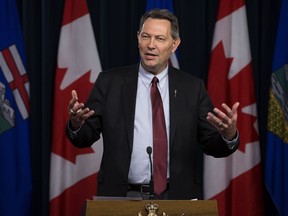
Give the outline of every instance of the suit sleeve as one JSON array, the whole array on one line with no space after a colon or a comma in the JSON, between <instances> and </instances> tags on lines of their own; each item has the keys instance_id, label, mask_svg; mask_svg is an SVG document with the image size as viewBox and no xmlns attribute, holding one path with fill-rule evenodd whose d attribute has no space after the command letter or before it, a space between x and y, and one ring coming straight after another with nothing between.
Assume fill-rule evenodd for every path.
<instances>
[{"instance_id":1,"label":"suit sleeve","mask_svg":"<svg viewBox=\"0 0 288 216\"><path fill-rule=\"evenodd\" d=\"M100 139L100 135L102 130L102 121L101 121L103 113L103 109L105 89L104 86L105 86L105 82L102 75L103 72L99 74L97 79L90 94L88 99L85 104L85 107L89 107L90 110L94 110L94 114L90 118L85 121L80 130L76 133L71 132L69 128L69 121L67 122L66 129L66 135L67 137L74 146L80 148L90 147L93 143Z\"/></svg>"},{"instance_id":2,"label":"suit sleeve","mask_svg":"<svg viewBox=\"0 0 288 216\"><path fill-rule=\"evenodd\" d=\"M208 112L213 112L214 107L208 94L206 90L203 82L202 81L200 87L199 92L199 108L198 131L198 139L200 143L202 149L205 154L210 155L216 157L224 157L228 156L237 150L237 149L239 145L239 138L237 139L235 144L233 148L229 148L229 146L224 140L221 135L216 129L215 127L208 122L206 118Z\"/></svg>"}]
</instances>

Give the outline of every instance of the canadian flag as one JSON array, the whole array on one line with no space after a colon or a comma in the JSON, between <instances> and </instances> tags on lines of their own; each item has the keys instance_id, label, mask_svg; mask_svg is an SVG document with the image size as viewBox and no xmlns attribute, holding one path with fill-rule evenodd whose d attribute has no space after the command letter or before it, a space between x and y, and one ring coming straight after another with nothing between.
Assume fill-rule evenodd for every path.
<instances>
[{"instance_id":1,"label":"canadian flag","mask_svg":"<svg viewBox=\"0 0 288 216\"><path fill-rule=\"evenodd\" d=\"M85 0L66 0L64 10L58 52L58 59L55 80L54 103L52 141L50 172L50 216L66 216L81 215L86 199L91 199L96 195L97 185L97 174L102 156L102 140L99 141L90 148L80 149L75 148L68 140L65 135L65 128L68 118L68 105L71 98L71 92L74 88L77 91L80 102L85 102L92 88L93 84L101 70L101 66L87 5Z\"/></svg>"},{"instance_id":2,"label":"canadian flag","mask_svg":"<svg viewBox=\"0 0 288 216\"><path fill-rule=\"evenodd\" d=\"M215 106L220 108L223 102L227 103L230 107L239 100L240 104L238 111L238 119L237 126L240 136L240 147L235 153L226 158L217 159L209 156L205 156L204 161L204 195L205 199L215 199L218 201L219 215L224 216L251 216L249 215L258 216L263 215L263 188L258 130L256 103L252 70L252 62L250 50L246 12L246 9L244 0L220 0L219 5L216 25L215 26L208 79L208 91Z\"/></svg>"}]
</instances>

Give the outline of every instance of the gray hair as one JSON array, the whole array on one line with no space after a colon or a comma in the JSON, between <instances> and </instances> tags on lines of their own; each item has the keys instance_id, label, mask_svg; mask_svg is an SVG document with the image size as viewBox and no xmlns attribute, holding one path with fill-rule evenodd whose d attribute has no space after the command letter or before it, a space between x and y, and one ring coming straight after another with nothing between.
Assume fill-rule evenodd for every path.
<instances>
[{"instance_id":1,"label":"gray hair","mask_svg":"<svg viewBox=\"0 0 288 216\"><path fill-rule=\"evenodd\" d=\"M167 20L170 22L171 26L171 35L173 39L179 38L179 29L178 20L176 16L168 10L166 9L153 9L149 11L148 11L142 16L140 21L139 32L141 32L144 22L149 18L158 19L162 19Z\"/></svg>"}]
</instances>

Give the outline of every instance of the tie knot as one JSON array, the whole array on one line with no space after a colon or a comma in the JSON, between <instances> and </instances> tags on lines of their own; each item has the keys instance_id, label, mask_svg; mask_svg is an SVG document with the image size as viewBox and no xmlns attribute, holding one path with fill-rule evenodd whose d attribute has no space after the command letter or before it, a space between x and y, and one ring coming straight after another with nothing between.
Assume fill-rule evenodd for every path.
<instances>
[{"instance_id":1,"label":"tie knot","mask_svg":"<svg viewBox=\"0 0 288 216\"><path fill-rule=\"evenodd\" d=\"M151 82L153 86L154 85L158 85L157 84L159 81L157 77L155 76L154 76Z\"/></svg>"}]
</instances>

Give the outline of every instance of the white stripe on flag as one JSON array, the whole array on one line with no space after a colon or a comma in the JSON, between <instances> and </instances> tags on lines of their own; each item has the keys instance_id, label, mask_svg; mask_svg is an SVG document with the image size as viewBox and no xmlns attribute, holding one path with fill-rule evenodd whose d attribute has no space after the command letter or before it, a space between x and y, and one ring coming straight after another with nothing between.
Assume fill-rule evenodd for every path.
<instances>
[{"instance_id":1,"label":"white stripe on flag","mask_svg":"<svg viewBox=\"0 0 288 216\"><path fill-rule=\"evenodd\" d=\"M100 165L102 158L103 148L103 144L102 138L97 142L92 145L94 152L95 153L80 155L77 156L75 164L52 152L51 153L51 166L53 169L50 174L50 181L56 183L58 184L53 184L53 187L50 187L50 200L51 200L58 196L65 190L73 185L79 181L99 171ZM61 182L58 180L61 179ZM85 167L85 169L82 168Z\"/></svg>"},{"instance_id":2,"label":"white stripe on flag","mask_svg":"<svg viewBox=\"0 0 288 216\"><path fill-rule=\"evenodd\" d=\"M15 45L15 44L9 47L9 48L15 62L17 66L18 70L21 76L22 75L26 74L26 71L21 58L17 49ZM28 90L27 92L29 92Z\"/></svg>"},{"instance_id":3,"label":"white stripe on flag","mask_svg":"<svg viewBox=\"0 0 288 216\"><path fill-rule=\"evenodd\" d=\"M0 53L0 65L4 75L8 83L12 82L14 79L12 74L7 64L6 63L6 62L2 53L1 51Z\"/></svg>"}]
</instances>

